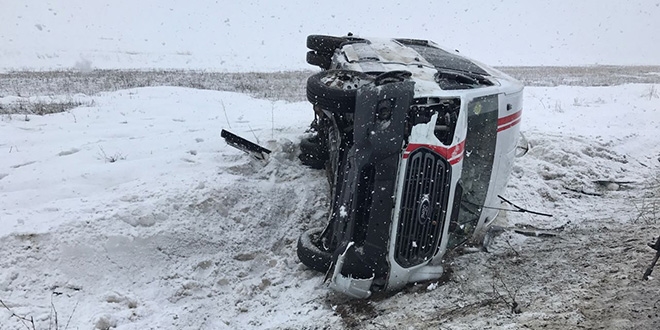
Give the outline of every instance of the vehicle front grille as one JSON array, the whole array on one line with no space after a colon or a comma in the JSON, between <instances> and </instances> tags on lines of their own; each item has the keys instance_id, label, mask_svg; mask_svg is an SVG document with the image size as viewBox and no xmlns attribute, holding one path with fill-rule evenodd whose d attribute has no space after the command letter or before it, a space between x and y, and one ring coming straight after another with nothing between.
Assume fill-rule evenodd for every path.
<instances>
[{"instance_id":1,"label":"vehicle front grille","mask_svg":"<svg viewBox=\"0 0 660 330\"><path fill-rule=\"evenodd\" d=\"M442 234L446 212L450 181L450 175L451 167L446 160L428 148L421 147L411 152L408 159L402 191L402 197L399 220L397 229L394 256L397 263L406 268L417 265L429 260L435 253Z\"/></svg>"}]
</instances>

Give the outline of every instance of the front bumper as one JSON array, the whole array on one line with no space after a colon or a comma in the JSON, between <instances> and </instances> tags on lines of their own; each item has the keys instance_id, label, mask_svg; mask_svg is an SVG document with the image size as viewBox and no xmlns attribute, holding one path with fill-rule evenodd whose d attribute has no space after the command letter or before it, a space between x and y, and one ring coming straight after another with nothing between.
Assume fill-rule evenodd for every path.
<instances>
[{"instance_id":1,"label":"front bumper","mask_svg":"<svg viewBox=\"0 0 660 330\"><path fill-rule=\"evenodd\" d=\"M355 278L350 275L346 276L341 273L343 268L347 253L349 249L354 248L354 242L350 242L344 252L338 256L329 285L330 288L336 291L341 292L351 297L361 299L368 298L371 294L371 286L374 280L375 275L373 275L369 278L363 279Z\"/></svg>"}]
</instances>

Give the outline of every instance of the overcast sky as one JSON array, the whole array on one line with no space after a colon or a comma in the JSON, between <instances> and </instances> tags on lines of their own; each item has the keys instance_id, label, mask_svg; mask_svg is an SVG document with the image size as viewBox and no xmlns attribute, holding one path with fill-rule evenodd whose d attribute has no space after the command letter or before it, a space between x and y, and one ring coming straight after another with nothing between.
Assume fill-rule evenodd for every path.
<instances>
[{"instance_id":1,"label":"overcast sky","mask_svg":"<svg viewBox=\"0 0 660 330\"><path fill-rule=\"evenodd\" d=\"M491 65L660 64L660 0L630 1L606 0L572 0L543 1L537 0L465 1L274 1L80 0L0 0L0 60L3 66L70 66L82 57L102 66L135 67L162 66L210 66L222 70L268 70L304 68L305 38L307 34L344 34L350 31L358 35L407 37L429 39Z\"/></svg>"}]
</instances>

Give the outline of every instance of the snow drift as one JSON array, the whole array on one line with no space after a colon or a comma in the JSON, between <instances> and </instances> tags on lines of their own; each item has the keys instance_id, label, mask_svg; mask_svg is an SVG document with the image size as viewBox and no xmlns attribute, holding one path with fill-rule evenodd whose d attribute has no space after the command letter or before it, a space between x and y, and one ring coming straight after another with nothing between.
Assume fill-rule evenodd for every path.
<instances>
[{"instance_id":1,"label":"snow drift","mask_svg":"<svg viewBox=\"0 0 660 330\"><path fill-rule=\"evenodd\" d=\"M657 280L641 282L643 267L652 256L643 243L660 232L658 223L638 217L644 204L657 203L657 188L651 188L660 167L660 101L654 85L637 84L607 87L535 87L526 89L522 127L533 148L516 163L506 197L526 207L553 213L553 219L504 211L498 222L505 227L563 228L559 238L532 238L509 231L495 237L488 253L458 255L448 258L448 282L419 284L394 295L361 302L349 301L326 290L321 275L302 267L295 255L295 242L302 230L322 224L327 216L328 190L324 173L303 167L297 160L297 143L313 116L308 104L257 100L242 94L171 87L140 88L93 95L87 106L47 116L3 115L0 121L0 298L7 308L0 308L0 329L24 329L24 321L11 314L34 318L37 328L46 328L57 319L60 328L185 329L388 327L438 327L457 329L497 327L607 325L650 327L658 322L652 294L660 288ZM274 150L267 164L258 161L226 145L218 135L223 127ZM604 187L595 180L625 181L630 183ZM610 297L622 308L616 313L607 312ZM520 314L513 313L512 302L520 304Z\"/></svg>"}]
</instances>

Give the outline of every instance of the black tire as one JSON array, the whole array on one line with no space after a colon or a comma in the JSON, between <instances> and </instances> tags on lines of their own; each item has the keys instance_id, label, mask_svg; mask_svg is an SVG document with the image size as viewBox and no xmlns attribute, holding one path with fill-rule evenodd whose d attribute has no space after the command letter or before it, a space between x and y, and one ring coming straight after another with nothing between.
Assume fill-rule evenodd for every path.
<instances>
[{"instance_id":1,"label":"black tire","mask_svg":"<svg viewBox=\"0 0 660 330\"><path fill-rule=\"evenodd\" d=\"M308 48L321 53L334 53L335 49L339 48L347 39L343 37L339 37L323 35L309 35L307 38L307 48Z\"/></svg>"},{"instance_id":2,"label":"black tire","mask_svg":"<svg viewBox=\"0 0 660 330\"><path fill-rule=\"evenodd\" d=\"M334 53L335 50L339 48L344 44L368 42L366 39L351 36L341 37L332 36L324 35L309 35L307 38L307 48L322 53Z\"/></svg>"},{"instance_id":3,"label":"black tire","mask_svg":"<svg viewBox=\"0 0 660 330\"><path fill-rule=\"evenodd\" d=\"M318 105L325 110L337 113L351 113L355 111L355 104L357 89L367 84L373 83L374 77L362 72L346 70L328 70L315 74L308 78L307 85L307 98L313 105Z\"/></svg>"},{"instance_id":4,"label":"black tire","mask_svg":"<svg viewBox=\"0 0 660 330\"><path fill-rule=\"evenodd\" d=\"M297 248L297 254L301 262L306 266L314 270L325 273L329 269L332 259L332 255L330 252L322 251L318 246L320 234L321 234L324 228L314 228L308 230L301 235L298 241Z\"/></svg>"},{"instance_id":5,"label":"black tire","mask_svg":"<svg viewBox=\"0 0 660 330\"><path fill-rule=\"evenodd\" d=\"M321 159L317 156L308 154L302 154L298 157L302 164L309 167L309 168L317 170L323 169L326 167L327 161L328 160Z\"/></svg>"},{"instance_id":6,"label":"black tire","mask_svg":"<svg viewBox=\"0 0 660 330\"><path fill-rule=\"evenodd\" d=\"M301 153L299 156L300 161L305 165L310 167L314 169L321 169L325 168L326 163L329 158L328 152L324 142L319 135L317 135L310 138L305 138L301 139L300 146Z\"/></svg>"},{"instance_id":7,"label":"black tire","mask_svg":"<svg viewBox=\"0 0 660 330\"><path fill-rule=\"evenodd\" d=\"M330 68L332 61L332 53L321 53L313 51L309 51L306 56L306 60L308 64L314 65L326 70Z\"/></svg>"}]
</instances>

